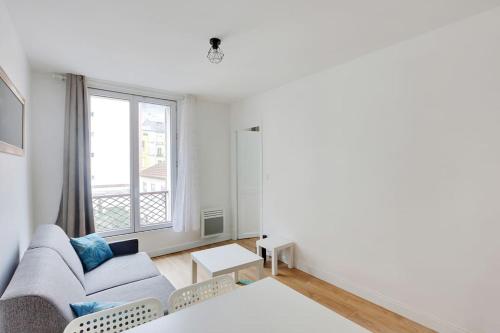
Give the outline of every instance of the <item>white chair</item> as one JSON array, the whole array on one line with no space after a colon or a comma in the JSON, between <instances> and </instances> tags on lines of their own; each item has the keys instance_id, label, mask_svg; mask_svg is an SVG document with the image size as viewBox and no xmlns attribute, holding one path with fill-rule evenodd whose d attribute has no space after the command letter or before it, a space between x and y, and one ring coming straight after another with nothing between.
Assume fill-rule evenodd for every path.
<instances>
[{"instance_id":1,"label":"white chair","mask_svg":"<svg viewBox=\"0 0 500 333\"><path fill-rule=\"evenodd\" d=\"M140 325L161 317L164 313L162 304L158 299L152 298L147 298L90 314L76 318L69 323L63 333L114 333L121 332Z\"/></svg>"},{"instance_id":2,"label":"white chair","mask_svg":"<svg viewBox=\"0 0 500 333\"><path fill-rule=\"evenodd\" d=\"M222 275L209 280L194 284L187 287L176 290L170 296L168 310L170 314L180 310L216 296L224 294L233 290L237 287L233 278L227 275Z\"/></svg>"}]
</instances>

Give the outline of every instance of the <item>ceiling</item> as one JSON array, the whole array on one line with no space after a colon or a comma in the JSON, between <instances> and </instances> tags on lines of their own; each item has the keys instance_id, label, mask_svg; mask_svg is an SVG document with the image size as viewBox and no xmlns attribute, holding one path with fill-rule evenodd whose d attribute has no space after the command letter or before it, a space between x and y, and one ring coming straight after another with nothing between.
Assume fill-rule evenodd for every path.
<instances>
[{"instance_id":1,"label":"ceiling","mask_svg":"<svg viewBox=\"0 0 500 333\"><path fill-rule=\"evenodd\" d=\"M93 78L154 88L179 93L192 93L207 99L231 102L283 84L295 79L350 60L373 50L381 48L500 5L500 0L252 0L91 0L79 1L57 0L2 0L6 3L32 66L40 71L80 73ZM214 36L221 37L225 58L220 65L211 64L205 57L209 47L208 40Z\"/></svg>"}]
</instances>

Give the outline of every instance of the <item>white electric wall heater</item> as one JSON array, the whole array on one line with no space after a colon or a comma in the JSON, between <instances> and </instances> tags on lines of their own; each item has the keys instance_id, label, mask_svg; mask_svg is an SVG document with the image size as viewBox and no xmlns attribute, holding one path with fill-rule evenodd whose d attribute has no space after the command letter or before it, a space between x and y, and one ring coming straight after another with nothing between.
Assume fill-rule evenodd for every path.
<instances>
[{"instance_id":1,"label":"white electric wall heater","mask_svg":"<svg viewBox=\"0 0 500 333\"><path fill-rule=\"evenodd\" d=\"M201 229L203 238L216 236L222 234L224 231L224 218L223 209L205 209L201 211Z\"/></svg>"}]
</instances>

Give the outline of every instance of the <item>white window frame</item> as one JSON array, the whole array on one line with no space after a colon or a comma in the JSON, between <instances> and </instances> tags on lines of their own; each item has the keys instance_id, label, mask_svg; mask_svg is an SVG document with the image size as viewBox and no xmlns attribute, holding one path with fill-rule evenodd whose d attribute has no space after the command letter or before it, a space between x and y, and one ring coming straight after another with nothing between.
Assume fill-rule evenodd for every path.
<instances>
[{"instance_id":1,"label":"white window frame","mask_svg":"<svg viewBox=\"0 0 500 333\"><path fill-rule=\"evenodd\" d=\"M114 236L153 230L168 228L172 228L172 221L165 221L165 223L143 226L140 223L140 185L139 162L139 155L141 143L139 139L139 104L140 102L170 106L170 136L167 140L168 149L170 150L170 157L171 179L169 180L171 185L171 193L169 193L171 216L173 216L173 201L175 197L177 174L177 101L173 100L155 97L149 97L128 92L113 91L96 87L88 87L88 105L90 106L90 100L91 96L97 96L125 100L129 101L130 107L129 115L130 119L130 167L131 205L130 228L124 229L101 232L99 234L104 237Z\"/></svg>"}]
</instances>

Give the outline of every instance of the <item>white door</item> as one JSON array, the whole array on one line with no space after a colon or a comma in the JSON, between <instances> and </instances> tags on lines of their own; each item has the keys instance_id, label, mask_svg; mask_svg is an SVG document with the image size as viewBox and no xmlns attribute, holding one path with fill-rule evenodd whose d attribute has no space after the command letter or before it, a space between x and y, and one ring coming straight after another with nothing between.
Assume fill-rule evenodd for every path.
<instances>
[{"instance_id":1,"label":"white door","mask_svg":"<svg viewBox=\"0 0 500 333\"><path fill-rule=\"evenodd\" d=\"M262 202L261 198L262 190L262 154L261 133L256 131L248 131L242 130L237 132L237 229L237 239L260 236Z\"/></svg>"}]
</instances>

